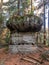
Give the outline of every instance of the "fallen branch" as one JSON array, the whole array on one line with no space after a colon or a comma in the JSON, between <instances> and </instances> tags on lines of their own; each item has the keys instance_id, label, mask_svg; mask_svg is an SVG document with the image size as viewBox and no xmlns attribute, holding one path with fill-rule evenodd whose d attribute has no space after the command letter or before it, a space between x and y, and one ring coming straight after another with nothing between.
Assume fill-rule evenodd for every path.
<instances>
[{"instance_id":1,"label":"fallen branch","mask_svg":"<svg viewBox=\"0 0 49 65\"><path fill-rule=\"evenodd\" d=\"M39 60L29 56L27 56L27 57L32 59L41 64L43 63L43 60L39 61Z\"/></svg>"},{"instance_id":2,"label":"fallen branch","mask_svg":"<svg viewBox=\"0 0 49 65\"><path fill-rule=\"evenodd\" d=\"M37 62L30 59L24 58L22 58L20 59L28 62L37 64Z\"/></svg>"}]
</instances>

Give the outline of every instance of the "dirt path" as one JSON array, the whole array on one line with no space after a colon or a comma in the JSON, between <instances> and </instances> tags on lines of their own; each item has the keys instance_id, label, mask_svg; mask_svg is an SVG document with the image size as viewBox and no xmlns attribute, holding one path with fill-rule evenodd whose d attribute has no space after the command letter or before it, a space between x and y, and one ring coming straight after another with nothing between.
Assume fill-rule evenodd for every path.
<instances>
[{"instance_id":1,"label":"dirt path","mask_svg":"<svg viewBox=\"0 0 49 65\"><path fill-rule=\"evenodd\" d=\"M40 57L41 53L40 52L36 53L28 54L25 55L24 53L24 55L20 54L14 54L6 53L5 54L4 49L0 49L0 65L49 65L49 62L45 60L44 59L42 64L37 63L39 62L35 63L35 62L32 58L33 63L26 61L20 59L23 58L27 58L27 56L29 56L41 61L41 55ZM47 49L46 47L45 49Z\"/></svg>"}]
</instances>

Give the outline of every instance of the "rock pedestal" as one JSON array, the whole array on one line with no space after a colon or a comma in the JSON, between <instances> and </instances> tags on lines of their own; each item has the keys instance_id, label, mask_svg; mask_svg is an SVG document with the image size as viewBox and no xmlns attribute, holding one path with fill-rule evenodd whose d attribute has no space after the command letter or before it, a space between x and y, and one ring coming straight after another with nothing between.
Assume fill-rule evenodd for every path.
<instances>
[{"instance_id":1,"label":"rock pedestal","mask_svg":"<svg viewBox=\"0 0 49 65\"><path fill-rule=\"evenodd\" d=\"M35 44L36 43L36 38L35 35L32 33L31 32L27 32L27 33L13 33L13 34L11 34L11 44L9 45L9 48L12 53L18 53L18 52L26 53L26 52L28 53L28 52L32 52L35 51L37 49L37 47L35 47L36 44ZM34 47L33 47L34 46Z\"/></svg>"},{"instance_id":2,"label":"rock pedestal","mask_svg":"<svg viewBox=\"0 0 49 65\"><path fill-rule=\"evenodd\" d=\"M30 15L19 16L21 15L17 16L13 17L13 16L8 20L6 26L7 24L8 29L10 29L11 33L11 40L9 48L10 51L14 53L21 52L27 52L25 51L29 52L32 52L34 50L35 51L33 48L33 44L34 46L36 42L36 38L33 33L38 32L41 30L43 22L42 22L41 18L38 17L34 15L28 14ZM14 32L15 32L15 33L14 34ZM17 32L18 32L18 33L17 34ZM36 49L37 51L37 48Z\"/></svg>"}]
</instances>

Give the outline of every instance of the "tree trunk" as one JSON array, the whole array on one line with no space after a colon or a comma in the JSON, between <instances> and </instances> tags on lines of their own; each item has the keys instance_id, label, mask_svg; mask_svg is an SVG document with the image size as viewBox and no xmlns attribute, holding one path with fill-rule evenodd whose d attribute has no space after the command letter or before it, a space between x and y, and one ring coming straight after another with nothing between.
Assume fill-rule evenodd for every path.
<instances>
[{"instance_id":1,"label":"tree trunk","mask_svg":"<svg viewBox=\"0 0 49 65\"><path fill-rule=\"evenodd\" d=\"M32 12L32 0L31 1L31 14Z\"/></svg>"},{"instance_id":2,"label":"tree trunk","mask_svg":"<svg viewBox=\"0 0 49 65\"><path fill-rule=\"evenodd\" d=\"M1 0L0 5L0 13L2 13L2 10L3 0Z\"/></svg>"},{"instance_id":3,"label":"tree trunk","mask_svg":"<svg viewBox=\"0 0 49 65\"><path fill-rule=\"evenodd\" d=\"M20 10L19 12L20 9L20 0L18 0L18 16L20 13L19 14Z\"/></svg>"}]
</instances>

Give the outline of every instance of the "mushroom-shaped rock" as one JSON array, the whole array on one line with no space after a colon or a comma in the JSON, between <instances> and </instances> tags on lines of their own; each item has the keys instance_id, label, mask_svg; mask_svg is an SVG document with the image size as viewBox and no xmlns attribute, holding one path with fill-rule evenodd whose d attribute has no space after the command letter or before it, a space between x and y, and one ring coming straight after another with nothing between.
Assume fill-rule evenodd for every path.
<instances>
[{"instance_id":1,"label":"mushroom-shaped rock","mask_svg":"<svg viewBox=\"0 0 49 65\"><path fill-rule=\"evenodd\" d=\"M11 32L15 31L20 32L39 32L41 30L42 24L43 23L41 19L41 18L38 17L34 15L26 15L24 16L16 16L12 17L8 20L6 26L7 24L7 26L10 30Z\"/></svg>"}]
</instances>

